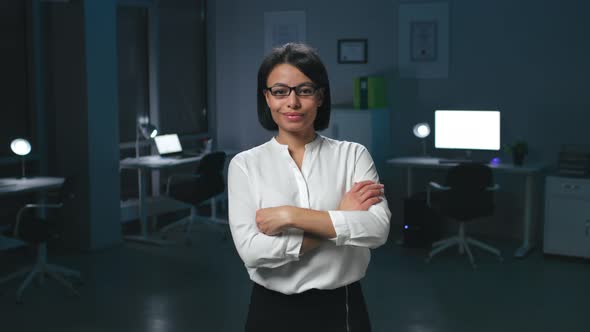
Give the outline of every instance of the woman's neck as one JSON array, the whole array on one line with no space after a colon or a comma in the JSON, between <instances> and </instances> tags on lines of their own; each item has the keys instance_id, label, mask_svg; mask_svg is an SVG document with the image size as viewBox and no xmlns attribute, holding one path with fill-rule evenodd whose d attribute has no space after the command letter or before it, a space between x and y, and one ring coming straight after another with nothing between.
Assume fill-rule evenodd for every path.
<instances>
[{"instance_id":1,"label":"woman's neck","mask_svg":"<svg viewBox=\"0 0 590 332\"><path fill-rule=\"evenodd\" d=\"M305 145L313 141L316 137L316 132L312 131L305 133L291 133L279 130L278 135L274 138L281 144L288 145L289 150L294 151L292 150L297 150L304 149Z\"/></svg>"}]
</instances>

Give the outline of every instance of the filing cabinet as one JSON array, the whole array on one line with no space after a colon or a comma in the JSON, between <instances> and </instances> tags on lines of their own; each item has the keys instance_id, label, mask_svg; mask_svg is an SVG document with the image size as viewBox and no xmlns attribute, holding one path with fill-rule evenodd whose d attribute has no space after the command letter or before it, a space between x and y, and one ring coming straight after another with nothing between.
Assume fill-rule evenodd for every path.
<instances>
[{"instance_id":1,"label":"filing cabinet","mask_svg":"<svg viewBox=\"0 0 590 332\"><path fill-rule=\"evenodd\" d=\"M546 179L545 202L545 219L543 253L590 258L590 179L582 178L572 178L556 176L548 176Z\"/></svg>"},{"instance_id":2,"label":"filing cabinet","mask_svg":"<svg viewBox=\"0 0 590 332\"><path fill-rule=\"evenodd\" d=\"M339 140L343 140L360 143L365 146L370 153L375 163L377 169L380 175L385 172L385 159L390 156L391 146L391 110L385 108L381 109L366 109L360 110L352 108L333 105L330 117L330 124L328 128L321 132L322 135Z\"/></svg>"}]
</instances>

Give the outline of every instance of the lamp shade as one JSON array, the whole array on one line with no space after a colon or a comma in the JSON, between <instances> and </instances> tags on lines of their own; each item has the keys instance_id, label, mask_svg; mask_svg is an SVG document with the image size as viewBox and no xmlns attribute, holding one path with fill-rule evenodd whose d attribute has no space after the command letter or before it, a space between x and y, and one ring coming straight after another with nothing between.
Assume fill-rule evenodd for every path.
<instances>
[{"instance_id":1,"label":"lamp shade","mask_svg":"<svg viewBox=\"0 0 590 332\"><path fill-rule=\"evenodd\" d=\"M23 138L17 138L12 141L10 145L12 152L20 156L24 156L29 154L31 151L31 146L28 140L27 140Z\"/></svg>"},{"instance_id":2,"label":"lamp shade","mask_svg":"<svg viewBox=\"0 0 590 332\"><path fill-rule=\"evenodd\" d=\"M138 125L138 129L142 136L146 139L148 139L153 138L157 136L158 132L157 128L153 125L149 123L145 123Z\"/></svg>"},{"instance_id":3,"label":"lamp shade","mask_svg":"<svg viewBox=\"0 0 590 332\"><path fill-rule=\"evenodd\" d=\"M413 128L413 133L416 137L420 138L424 138L430 135L430 127L428 123L417 123Z\"/></svg>"}]
</instances>

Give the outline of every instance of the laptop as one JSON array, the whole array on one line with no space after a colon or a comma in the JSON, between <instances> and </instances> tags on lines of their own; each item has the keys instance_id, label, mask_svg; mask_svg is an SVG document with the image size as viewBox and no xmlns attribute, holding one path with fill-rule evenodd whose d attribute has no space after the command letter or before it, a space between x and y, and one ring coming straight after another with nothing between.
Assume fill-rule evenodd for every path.
<instances>
[{"instance_id":1,"label":"laptop","mask_svg":"<svg viewBox=\"0 0 590 332\"><path fill-rule=\"evenodd\" d=\"M154 138L155 143L158 153L161 157L178 159L194 157L197 155L195 154L187 153L183 151L179 138L177 134L168 134L164 135L159 135Z\"/></svg>"}]
</instances>

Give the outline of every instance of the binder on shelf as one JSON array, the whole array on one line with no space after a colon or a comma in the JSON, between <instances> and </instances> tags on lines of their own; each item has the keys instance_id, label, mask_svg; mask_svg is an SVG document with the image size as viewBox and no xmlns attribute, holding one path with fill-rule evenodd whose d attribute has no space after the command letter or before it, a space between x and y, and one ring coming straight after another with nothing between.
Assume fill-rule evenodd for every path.
<instances>
[{"instance_id":1,"label":"binder on shelf","mask_svg":"<svg viewBox=\"0 0 590 332\"><path fill-rule=\"evenodd\" d=\"M355 109L362 109L383 108L387 107L386 98L386 91L385 78L378 76L365 76L355 78L354 83L353 105Z\"/></svg>"},{"instance_id":2,"label":"binder on shelf","mask_svg":"<svg viewBox=\"0 0 590 332\"><path fill-rule=\"evenodd\" d=\"M575 145L569 144L567 145L563 145L561 150L559 153L557 174L564 175L586 177L590 177L590 146L586 145Z\"/></svg>"}]
</instances>

